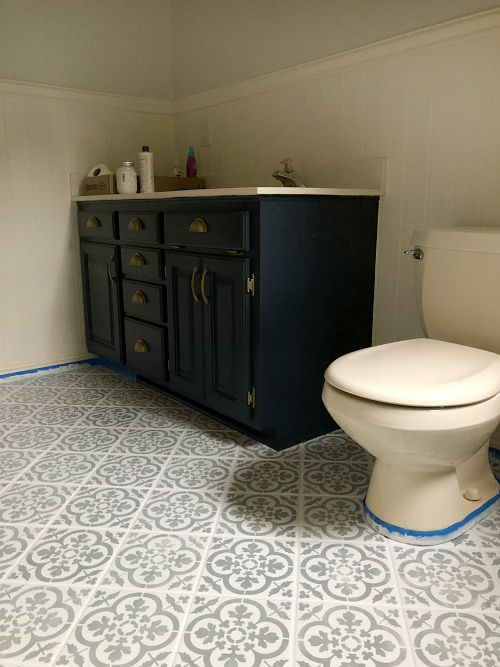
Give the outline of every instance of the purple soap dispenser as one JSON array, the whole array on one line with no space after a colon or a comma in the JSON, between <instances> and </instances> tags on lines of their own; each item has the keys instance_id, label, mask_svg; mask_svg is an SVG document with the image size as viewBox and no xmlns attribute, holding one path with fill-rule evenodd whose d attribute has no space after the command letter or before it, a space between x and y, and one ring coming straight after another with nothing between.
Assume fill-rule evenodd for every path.
<instances>
[{"instance_id":1,"label":"purple soap dispenser","mask_svg":"<svg viewBox=\"0 0 500 667\"><path fill-rule=\"evenodd\" d=\"M196 178L197 174L196 160L194 155L194 151L192 146L190 146L189 149L187 161L186 166L186 176L190 178Z\"/></svg>"}]
</instances>

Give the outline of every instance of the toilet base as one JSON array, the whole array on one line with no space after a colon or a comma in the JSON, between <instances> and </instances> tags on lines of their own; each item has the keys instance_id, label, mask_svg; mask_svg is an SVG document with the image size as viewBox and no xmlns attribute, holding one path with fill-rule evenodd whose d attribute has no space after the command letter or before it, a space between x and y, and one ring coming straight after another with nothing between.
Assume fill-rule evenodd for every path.
<instances>
[{"instance_id":1,"label":"toilet base","mask_svg":"<svg viewBox=\"0 0 500 667\"><path fill-rule=\"evenodd\" d=\"M468 515L461 521L439 530L429 531L419 531L407 529L385 522L370 511L363 500L363 510L366 523L374 530L380 534L393 540L404 543L423 546L440 544L451 540L466 532L476 524L495 510L500 504L500 491L494 496Z\"/></svg>"},{"instance_id":2,"label":"toilet base","mask_svg":"<svg viewBox=\"0 0 500 667\"><path fill-rule=\"evenodd\" d=\"M500 505L500 484L491 471L488 459L488 441L480 450L470 458L456 467L446 467L429 470L402 469L384 461L376 460L369 488L363 504L366 523L382 535L401 542L422 545L438 544L451 540L467 531ZM474 501L469 496L470 492L476 492L481 500Z\"/></svg>"}]
</instances>

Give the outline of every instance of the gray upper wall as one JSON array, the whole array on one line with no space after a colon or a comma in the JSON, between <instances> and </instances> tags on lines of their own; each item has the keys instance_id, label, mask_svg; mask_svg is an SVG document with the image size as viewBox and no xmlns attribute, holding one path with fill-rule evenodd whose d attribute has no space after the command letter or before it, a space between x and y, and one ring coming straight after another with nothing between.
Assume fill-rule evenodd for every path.
<instances>
[{"instance_id":1,"label":"gray upper wall","mask_svg":"<svg viewBox=\"0 0 500 667\"><path fill-rule=\"evenodd\" d=\"M169 0L142 0L135 2L124 0L0 0L0 78L140 97L170 99L172 95L171 19Z\"/></svg>"},{"instance_id":2,"label":"gray upper wall","mask_svg":"<svg viewBox=\"0 0 500 667\"><path fill-rule=\"evenodd\" d=\"M310 61L427 26L500 6L500 0L143 0L133 3L122 0L0 0L0 78L141 97L177 99Z\"/></svg>"},{"instance_id":3,"label":"gray upper wall","mask_svg":"<svg viewBox=\"0 0 500 667\"><path fill-rule=\"evenodd\" d=\"M175 99L220 87L327 56L445 21L500 6L500 0L188 0L171 0L173 33L173 90Z\"/></svg>"}]
</instances>

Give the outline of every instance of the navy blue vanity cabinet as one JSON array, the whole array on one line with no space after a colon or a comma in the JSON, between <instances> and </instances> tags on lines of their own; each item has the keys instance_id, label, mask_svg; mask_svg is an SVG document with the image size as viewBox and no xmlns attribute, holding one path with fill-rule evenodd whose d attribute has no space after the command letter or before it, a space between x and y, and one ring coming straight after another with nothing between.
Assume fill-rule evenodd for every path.
<instances>
[{"instance_id":1,"label":"navy blue vanity cabinet","mask_svg":"<svg viewBox=\"0 0 500 667\"><path fill-rule=\"evenodd\" d=\"M123 360L122 351L122 338L119 305L119 260L116 246L97 243L81 242L81 251L82 275L87 347L88 351L120 364Z\"/></svg>"},{"instance_id":2,"label":"navy blue vanity cabinet","mask_svg":"<svg viewBox=\"0 0 500 667\"><path fill-rule=\"evenodd\" d=\"M377 196L274 195L224 196L178 196L150 199L78 201L88 345L89 350L136 371L138 380L279 451L337 428L321 402L324 371L332 360L346 353L371 345L378 204ZM100 227L85 227L91 218L96 218Z\"/></svg>"}]
</instances>

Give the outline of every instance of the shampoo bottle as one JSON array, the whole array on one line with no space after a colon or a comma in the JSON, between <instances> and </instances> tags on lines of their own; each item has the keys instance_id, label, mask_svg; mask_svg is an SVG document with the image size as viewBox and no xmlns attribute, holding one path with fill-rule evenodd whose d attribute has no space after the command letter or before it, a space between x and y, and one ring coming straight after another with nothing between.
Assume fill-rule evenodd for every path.
<instances>
[{"instance_id":1,"label":"shampoo bottle","mask_svg":"<svg viewBox=\"0 0 500 667\"><path fill-rule=\"evenodd\" d=\"M186 176L189 178L196 178L197 172L196 164L196 160L194 155L194 151L192 146L190 146L189 149L187 161L186 166Z\"/></svg>"},{"instance_id":2,"label":"shampoo bottle","mask_svg":"<svg viewBox=\"0 0 500 667\"><path fill-rule=\"evenodd\" d=\"M143 146L138 158L139 164L139 170L140 192L151 193L155 191L154 184L153 155L149 150L149 146Z\"/></svg>"}]
</instances>

